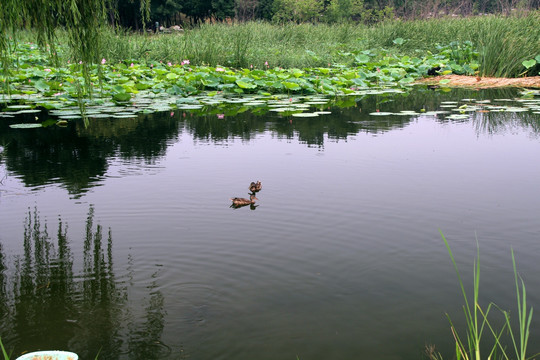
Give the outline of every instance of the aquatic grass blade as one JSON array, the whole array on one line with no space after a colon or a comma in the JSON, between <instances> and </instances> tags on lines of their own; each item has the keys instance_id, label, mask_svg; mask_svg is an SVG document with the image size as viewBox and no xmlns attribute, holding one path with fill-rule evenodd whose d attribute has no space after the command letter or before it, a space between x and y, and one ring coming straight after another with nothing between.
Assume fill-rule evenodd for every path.
<instances>
[{"instance_id":1,"label":"aquatic grass blade","mask_svg":"<svg viewBox=\"0 0 540 360\"><path fill-rule=\"evenodd\" d=\"M530 325L532 320L533 310L532 306L527 314L526 288L523 279L518 274L513 248L511 251L516 291L516 293L518 314L519 344L516 343L516 337L512 329L508 312L503 312L505 319L514 348L516 359L523 360L527 360L526 353L530 332ZM520 289L520 282L521 284L521 292Z\"/></svg>"},{"instance_id":2,"label":"aquatic grass blade","mask_svg":"<svg viewBox=\"0 0 540 360\"><path fill-rule=\"evenodd\" d=\"M0 347L2 351L3 357L4 355L4 360L9 360L9 357L1 340L0 338Z\"/></svg>"},{"instance_id":3,"label":"aquatic grass blade","mask_svg":"<svg viewBox=\"0 0 540 360\"><path fill-rule=\"evenodd\" d=\"M496 353L497 348L500 344L499 340L502 333L497 334L488 320L488 316L494 304L490 303L484 312L478 301L479 295L480 273L480 256L478 240L476 238L477 252L473 270L473 294L474 308L471 309L468 297L455 259L448 242L441 230L439 231L447 249L457 275L460 286L465 303L463 307L466 323L467 342L468 348L465 347L457 332L456 328L447 314L456 344L456 357L462 357L466 360L481 360L481 354L480 349L481 341L486 325L494 336L495 342L490 350L488 360L492 355Z\"/></svg>"}]
</instances>

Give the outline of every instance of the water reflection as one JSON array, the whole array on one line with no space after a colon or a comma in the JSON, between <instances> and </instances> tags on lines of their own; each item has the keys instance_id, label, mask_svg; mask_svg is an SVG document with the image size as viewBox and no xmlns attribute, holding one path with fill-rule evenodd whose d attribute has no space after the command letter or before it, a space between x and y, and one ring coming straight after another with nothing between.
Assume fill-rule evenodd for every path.
<instances>
[{"instance_id":1,"label":"water reflection","mask_svg":"<svg viewBox=\"0 0 540 360\"><path fill-rule=\"evenodd\" d=\"M162 113L147 115L140 115L135 119L94 119L89 127L85 128L82 124L71 123L66 128L50 127L43 129L20 130L10 129L8 120L0 124L0 143L5 144L2 156L8 172L20 177L26 186L33 187L51 183L61 183L73 196L79 196L92 187L99 185L113 159L129 160L132 165L135 159L146 166L155 164L166 152L168 145L178 141L183 131L189 132L195 142L212 143L225 145L233 139L251 140L259 133L270 132L280 139L297 139L304 144L324 150L325 141L344 141L360 133L380 134L405 127L422 115L380 116L369 116L372 112L429 111L441 110L441 103L445 101L459 101L465 97L481 101L499 98L514 98L518 95L517 90L454 90L450 92L420 88L415 91L401 94L380 94L336 99L331 109L321 104L317 110L331 110L330 114L309 118L298 118L273 112L267 106L250 110L239 105L228 113L222 109L212 110L207 108L190 112ZM450 120L441 115L430 115L437 122L471 121L479 134L504 132L516 127L525 128L533 134L538 134L540 129L539 115L528 112L503 113L497 112L482 113L473 113L465 120Z\"/></svg>"},{"instance_id":2,"label":"water reflection","mask_svg":"<svg viewBox=\"0 0 540 360\"><path fill-rule=\"evenodd\" d=\"M490 134L490 135L507 133L519 129L526 129L531 135L538 136L540 133L540 116L534 116L528 113L509 113L501 112L497 113L491 112L486 113L477 113L472 115L472 123L478 134Z\"/></svg>"},{"instance_id":3,"label":"water reflection","mask_svg":"<svg viewBox=\"0 0 540 360\"><path fill-rule=\"evenodd\" d=\"M163 327L163 296L152 288L149 303L145 310L147 321L130 329L128 344L124 344L119 335L122 322L130 315L125 308L128 301L126 285L115 276L112 252L113 241L111 228L107 231L99 224L94 224L94 207L89 206L84 237L83 268L81 272L74 271L74 258L67 232L68 226L60 218L52 236L47 223L42 223L38 209L29 210L24 223L23 244L23 256L15 259L13 269L9 268L0 242L0 337L5 345L16 356L24 352L47 349L64 349L76 352L81 359L93 358L100 352L99 359L116 359L126 352L134 352L142 359L155 359L161 356L156 349Z\"/></svg>"},{"instance_id":4,"label":"water reflection","mask_svg":"<svg viewBox=\"0 0 540 360\"><path fill-rule=\"evenodd\" d=\"M62 183L71 194L78 195L97 185L106 172L111 158L118 156L124 159L139 159L150 164L164 154L169 140L177 136L179 123L166 117L165 114L158 114L152 117L143 116L138 119L117 119L113 121L94 121L87 129L81 124L71 123L66 127L50 127L43 129L33 129L29 131L19 131L9 128L7 122L0 126L0 143L6 144L3 155L7 171L20 177L26 186L33 187L51 183Z\"/></svg>"}]
</instances>

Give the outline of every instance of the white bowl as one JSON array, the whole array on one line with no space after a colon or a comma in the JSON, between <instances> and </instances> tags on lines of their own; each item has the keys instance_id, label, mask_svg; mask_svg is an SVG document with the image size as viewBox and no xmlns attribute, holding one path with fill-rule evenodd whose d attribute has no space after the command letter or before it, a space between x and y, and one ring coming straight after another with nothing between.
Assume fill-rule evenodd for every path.
<instances>
[{"instance_id":1,"label":"white bowl","mask_svg":"<svg viewBox=\"0 0 540 360\"><path fill-rule=\"evenodd\" d=\"M47 351L41 351L29 353L22 355L14 360L78 360L78 355L72 352L52 350Z\"/></svg>"}]
</instances>

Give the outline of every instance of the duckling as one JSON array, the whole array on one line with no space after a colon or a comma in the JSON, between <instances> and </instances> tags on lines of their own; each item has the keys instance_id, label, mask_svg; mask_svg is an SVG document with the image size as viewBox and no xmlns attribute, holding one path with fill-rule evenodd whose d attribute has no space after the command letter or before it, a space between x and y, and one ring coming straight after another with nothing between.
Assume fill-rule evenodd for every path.
<instances>
[{"instance_id":1,"label":"duckling","mask_svg":"<svg viewBox=\"0 0 540 360\"><path fill-rule=\"evenodd\" d=\"M254 194L250 194L250 199L242 198L234 197L236 198L231 198L232 202L234 206L241 206L245 205L254 204L256 199L257 200L258 200Z\"/></svg>"},{"instance_id":2,"label":"duckling","mask_svg":"<svg viewBox=\"0 0 540 360\"><path fill-rule=\"evenodd\" d=\"M251 182L250 187L249 185L249 190L253 193L258 192L262 189L262 185L260 181L255 182Z\"/></svg>"}]
</instances>

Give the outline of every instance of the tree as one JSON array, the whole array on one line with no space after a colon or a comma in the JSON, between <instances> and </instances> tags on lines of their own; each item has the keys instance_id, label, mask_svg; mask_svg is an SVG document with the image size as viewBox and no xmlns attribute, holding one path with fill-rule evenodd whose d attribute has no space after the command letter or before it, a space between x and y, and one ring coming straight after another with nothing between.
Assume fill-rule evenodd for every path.
<instances>
[{"instance_id":1,"label":"tree","mask_svg":"<svg viewBox=\"0 0 540 360\"><path fill-rule=\"evenodd\" d=\"M152 22L158 22L164 24L170 23L182 9L183 7L180 0L153 0L151 3L151 15L150 17Z\"/></svg>"},{"instance_id":2,"label":"tree","mask_svg":"<svg viewBox=\"0 0 540 360\"><path fill-rule=\"evenodd\" d=\"M354 19L360 19L364 8L363 4L363 0L330 0L325 12L325 19L329 22L339 22L346 21Z\"/></svg>"},{"instance_id":3,"label":"tree","mask_svg":"<svg viewBox=\"0 0 540 360\"><path fill-rule=\"evenodd\" d=\"M228 18L234 17L235 13L235 4L234 0L211 0L212 11L212 15L218 20L222 21Z\"/></svg>"},{"instance_id":4,"label":"tree","mask_svg":"<svg viewBox=\"0 0 540 360\"><path fill-rule=\"evenodd\" d=\"M310 22L317 21L323 10L323 4L322 0L274 0L274 8L275 12L273 18L274 21L281 22L293 21L298 23L305 22Z\"/></svg>"},{"instance_id":5,"label":"tree","mask_svg":"<svg viewBox=\"0 0 540 360\"><path fill-rule=\"evenodd\" d=\"M259 5L259 0L235 0L235 18L239 21L247 21L252 20L256 18Z\"/></svg>"},{"instance_id":6,"label":"tree","mask_svg":"<svg viewBox=\"0 0 540 360\"><path fill-rule=\"evenodd\" d=\"M272 20L272 19L274 15L274 0L259 0L259 2L257 10L257 18L265 20Z\"/></svg>"}]
</instances>

